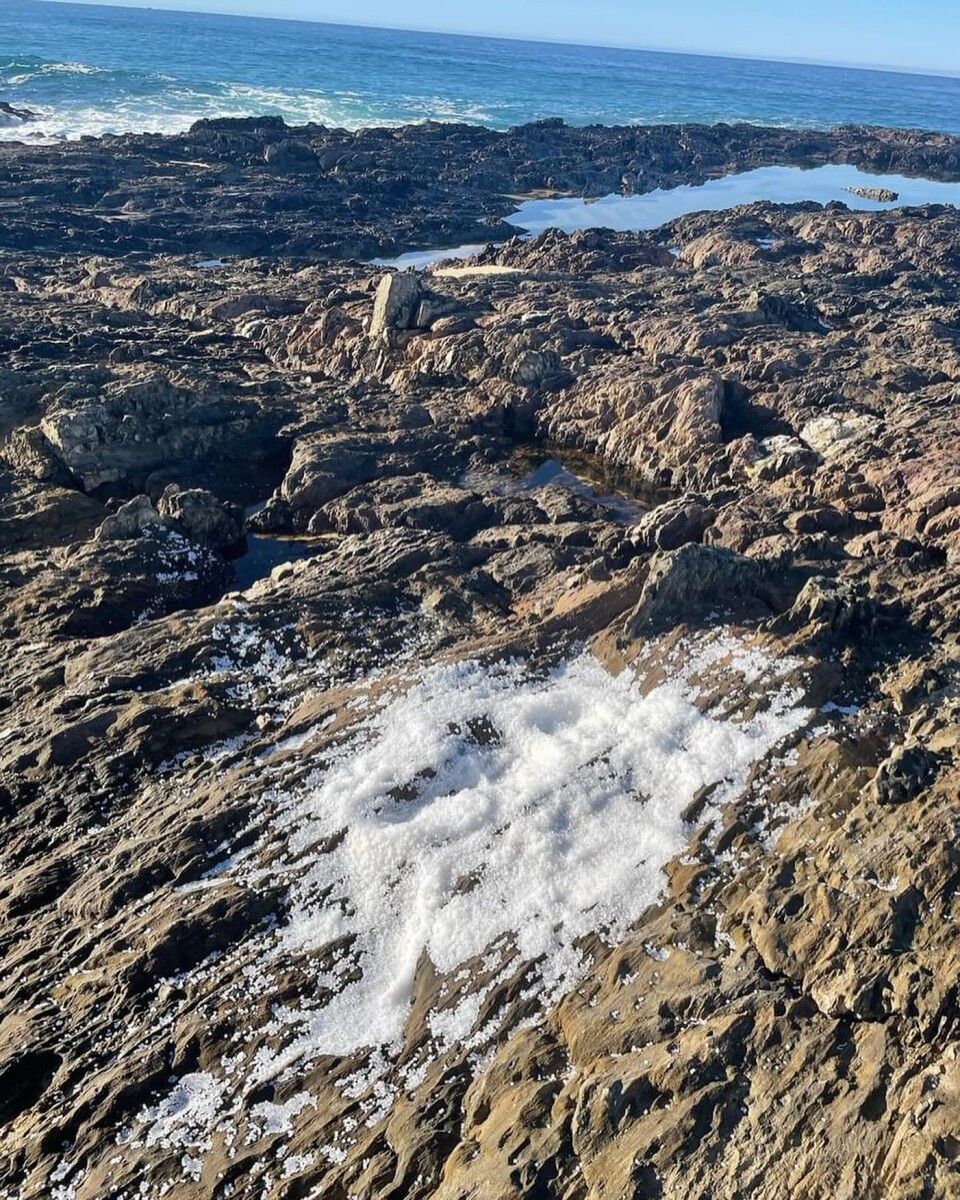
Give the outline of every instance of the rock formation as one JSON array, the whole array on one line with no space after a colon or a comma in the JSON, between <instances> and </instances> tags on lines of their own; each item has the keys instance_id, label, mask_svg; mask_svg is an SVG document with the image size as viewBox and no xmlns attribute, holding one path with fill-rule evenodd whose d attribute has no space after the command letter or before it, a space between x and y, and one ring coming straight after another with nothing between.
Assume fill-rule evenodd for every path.
<instances>
[{"instance_id":1,"label":"rock formation","mask_svg":"<svg viewBox=\"0 0 960 1200\"><path fill-rule=\"evenodd\" d=\"M5 101L0 101L0 128L15 127L36 118L37 114L28 109L16 107Z\"/></svg>"},{"instance_id":2,"label":"rock formation","mask_svg":"<svg viewBox=\"0 0 960 1200\"><path fill-rule=\"evenodd\" d=\"M899 198L899 193L887 188L853 187L845 189L851 194L866 199L873 200L879 203L895 203Z\"/></svg>"},{"instance_id":3,"label":"rock formation","mask_svg":"<svg viewBox=\"0 0 960 1200\"><path fill-rule=\"evenodd\" d=\"M541 187L593 192L642 174L644 187L762 162L832 161L958 175L960 141L877 130L570 129L552 122L499 134L442 125L348 133L262 121L204 123L186 135L0 149L2 193L20 200L0 229L0 618L5 636L0 756L3 832L0 877L0 1193L22 1200L150 1197L374 1200L907 1198L960 1196L960 1090L956 831L960 793L960 211L937 206L858 214L840 205L758 205L684 217L648 235L602 232L503 241L454 272L388 273L350 259L445 241L495 239L506 193ZM580 483L537 482L544 460L565 464ZM238 562L265 563L254 583L237 591ZM198 253L232 257L201 269Z\"/></svg>"}]
</instances>

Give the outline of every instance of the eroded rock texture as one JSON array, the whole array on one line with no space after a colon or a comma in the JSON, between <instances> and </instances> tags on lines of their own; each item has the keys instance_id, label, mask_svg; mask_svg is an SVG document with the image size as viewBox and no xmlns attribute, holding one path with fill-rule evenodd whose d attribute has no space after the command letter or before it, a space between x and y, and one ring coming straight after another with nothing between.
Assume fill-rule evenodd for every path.
<instances>
[{"instance_id":1,"label":"eroded rock texture","mask_svg":"<svg viewBox=\"0 0 960 1200\"><path fill-rule=\"evenodd\" d=\"M960 1194L958 879L960 538L960 212L936 207L868 215L834 207L761 205L683 218L649 236L598 232L506 242L457 267L397 278L344 259L390 248L476 238L482 214L502 215L500 190L616 187L627 169L659 182L726 166L847 156L866 165L957 171L960 151L950 139L871 132L518 130L294 131L260 123L210 123L180 139L126 139L1 153L6 202L51 188L49 205L20 204L0 233L0 446L3 866L0 876L0 1189L16 1197L504 1198L942 1197ZM440 806L480 786L494 818L482 847L447 836L470 807L430 825ZM411 951L383 988L372 914ZM540 827L522 824L562 796L569 766L571 800ZM260 254L198 269L195 250ZM629 919L579 900L574 888L614 898ZM240 571L288 543L241 592ZM565 870L537 875L539 838ZM523 902L528 936L495 916ZM548 794L509 804L539 774ZM576 838L605 829L582 866ZM359 886L387 863L382 893Z\"/></svg>"}]
</instances>

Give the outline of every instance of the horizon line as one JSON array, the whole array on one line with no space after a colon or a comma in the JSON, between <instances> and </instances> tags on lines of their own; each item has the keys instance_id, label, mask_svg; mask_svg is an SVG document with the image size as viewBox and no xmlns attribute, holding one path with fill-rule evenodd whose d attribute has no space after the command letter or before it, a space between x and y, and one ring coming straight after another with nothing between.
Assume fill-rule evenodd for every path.
<instances>
[{"instance_id":1,"label":"horizon line","mask_svg":"<svg viewBox=\"0 0 960 1200\"><path fill-rule=\"evenodd\" d=\"M384 25L371 22L338 20L197 9L171 8L149 4L106 4L98 0L35 0L39 3L55 4L65 7L89 7L193 16L231 17L241 20L260 20L294 24L302 24L423 34L435 36L548 45L558 45L630 52L816 67L831 70L849 70L909 75L928 78L960 79L960 71L943 68L814 59L740 52L723 52L695 49L529 36L517 34L475 32L401 25Z\"/></svg>"}]
</instances>

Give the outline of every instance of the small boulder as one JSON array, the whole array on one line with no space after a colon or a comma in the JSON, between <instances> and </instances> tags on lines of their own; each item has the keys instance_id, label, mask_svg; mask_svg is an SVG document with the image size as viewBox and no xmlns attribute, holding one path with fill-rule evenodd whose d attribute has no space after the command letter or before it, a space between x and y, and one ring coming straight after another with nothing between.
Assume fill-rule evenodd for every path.
<instances>
[{"instance_id":1,"label":"small boulder","mask_svg":"<svg viewBox=\"0 0 960 1200\"><path fill-rule=\"evenodd\" d=\"M857 186L845 187L845 191L856 197L879 203L896 203L899 199L899 193L890 189L881 187L876 188Z\"/></svg>"},{"instance_id":2,"label":"small boulder","mask_svg":"<svg viewBox=\"0 0 960 1200\"><path fill-rule=\"evenodd\" d=\"M871 632L880 616L880 606L861 583L818 575L808 579L800 591L786 619L788 625L793 628L810 627L819 633L847 637Z\"/></svg>"},{"instance_id":3,"label":"small boulder","mask_svg":"<svg viewBox=\"0 0 960 1200\"><path fill-rule=\"evenodd\" d=\"M288 533L295 529L293 511L288 502L277 496L272 496L261 509L251 516L248 523L250 528L257 533L267 534Z\"/></svg>"},{"instance_id":4,"label":"small boulder","mask_svg":"<svg viewBox=\"0 0 960 1200\"><path fill-rule=\"evenodd\" d=\"M712 612L770 610L778 610L783 604L764 564L721 548L691 543L673 551L661 552L654 557L638 603L627 619L624 632L629 637L679 624Z\"/></svg>"},{"instance_id":5,"label":"small boulder","mask_svg":"<svg viewBox=\"0 0 960 1200\"><path fill-rule=\"evenodd\" d=\"M771 481L779 479L795 471L807 471L819 465L822 460L818 453L795 437L783 434L770 436L759 440L753 445L753 456L746 468L748 474L755 475L760 481Z\"/></svg>"},{"instance_id":6,"label":"small boulder","mask_svg":"<svg viewBox=\"0 0 960 1200\"><path fill-rule=\"evenodd\" d=\"M384 276L377 288L369 333L372 338L382 337L395 330L405 330L413 327L422 302L425 298L419 278L413 272L397 272Z\"/></svg>"},{"instance_id":7,"label":"small boulder","mask_svg":"<svg viewBox=\"0 0 960 1200\"><path fill-rule=\"evenodd\" d=\"M749 308L757 319L766 323L779 325L793 332L822 333L828 331L829 327L811 302L804 300L795 300L785 296L758 290L751 296Z\"/></svg>"},{"instance_id":8,"label":"small boulder","mask_svg":"<svg viewBox=\"0 0 960 1200\"><path fill-rule=\"evenodd\" d=\"M510 357L506 365L506 374L511 381L531 390L542 390L553 384L569 381L570 377L564 370L559 354L555 351L548 349L538 350L522 348Z\"/></svg>"},{"instance_id":9,"label":"small boulder","mask_svg":"<svg viewBox=\"0 0 960 1200\"><path fill-rule=\"evenodd\" d=\"M853 523L849 513L843 512L830 505L823 505L790 513L783 521L786 528L797 535L821 533L840 534L847 532Z\"/></svg>"},{"instance_id":10,"label":"small boulder","mask_svg":"<svg viewBox=\"0 0 960 1200\"><path fill-rule=\"evenodd\" d=\"M159 514L164 523L177 529L192 541L211 548L222 549L238 543L245 534L245 518L242 509L237 505L222 501L214 494L204 489L182 489L176 484L170 484L163 493L158 504Z\"/></svg>"},{"instance_id":11,"label":"small boulder","mask_svg":"<svg viewBox=\"0 0 960 1200\"><path fill-rule=\"evenodd\" d=\"M630 540L643 550L674 550L686 544L700 541L706 529L712 522L715 513L697 502L677 500L662 504L644 514L629 532Z\"/></svg>"},{"instance_id":12,"label":"small boulder","mask_svg":"<svg viewBox=\"0 0 960 1200\"><path fill-rule=\"evenodd\" d=\"M802 442L821 457L829 460L857 442L877 435L880 425L879 419L868 414L852 412L827 413L809 420L800 430L799 437Z\"/></svg>"},{"instance_id":13,"label":"small boulder","mask_svg":"<svg viewBox=\"0 0 960 1200\"><path fill-rule=\"evenodd\" d=\"M899 805L911 800L932 783L936 773L937 757L932 751L919 744L898 746L885 761L881 763L870 785L871 795L876 803L884 805Z\"/></svg>"},{"instance_id":14,"label":"small boulder","mask_svg":"<svg viewBox=\"0 0 960 1200\"><path fill-rule=\"evenodd\" d=\"M154 533L163 528L162 518L147 495L139 495L122 505L116 512L109 516L99 525L94 534L94 540L100 542L129 540Z\"/></svg>"},{"instance_id":15,"label":"small boulder","mask_svg":"<svg viewBox=\"0 0 960 1200\"><path fill-rule=\"evenodd\" d=\"M264 151L264 161L269 165L281 170L299 170L315 168L319 165L316 154L310 145L291 139L286 140L268 145Z\"/></svg>"}]
</instances>

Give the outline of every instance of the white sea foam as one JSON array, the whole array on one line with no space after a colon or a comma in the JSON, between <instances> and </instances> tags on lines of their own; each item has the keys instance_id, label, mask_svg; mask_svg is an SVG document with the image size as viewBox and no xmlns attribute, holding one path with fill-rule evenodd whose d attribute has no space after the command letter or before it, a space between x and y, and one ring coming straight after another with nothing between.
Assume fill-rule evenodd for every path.
<instances>
[{"instance_id":1,"label":"white sea foam","mask_svg":"<svg viewBox=\"0 0 960 1200\"><path fill-rule=\"evenodd\" d=\"M660 891L663 864L682 848L686 836L681 814L699 788L716 783L739 789L753 763L807 719L795 695L779 693L771 707L744 725L702 714L691 686L680 677L643 696L629 671L615 678L585 653L540 678L520 664L446 666L429 671L418 684L374 715L276 819L300 868L291 887L289 918L281 932L276 953L308 955L339 938L353 939L350 958L363 972L319 1011L304 1015L305 1029L282 1051L261 1054L257 1074L264 1079L303 1056L350 1053L363 1046L397 1047L409 1008L414 976L424 952L443 974L507 941L522 961L535 961L545 1002L573 986L583 967L576 940L594 931L616 942ZM469 998L462 1018L447 1013L433 1026L443 1044L469 1034L474 1009ZM309 848L335 842L333 851L312 855ZM748 673L759 669L751 656L741 664Z\"/></svg>"},{"instance_id":2,"label":"white sea foam","mask_svg":"<svg viewBox=\"0 0 960 1200\"><path fill-rule=\"evenodd\" d=\"M218 1115L226 1084L207 1072L197 1072L182 1076L169 1093L155 1106L144 1109L139 1118L148 1125L142 1139L146 1146L204 1147L208 1133Z\"/></svg>"},{"instance_id":3,"label":"white sea foam","mask_svg":"<svg viewBox=\"0 0 960 1200\"><path fill-rule=\"evenodd\" d=\"M23 66L0 74L0 88L23 90L23 106L38 114L35 120L2 128L0 138L30 141L52 141L130 132L181 133L198 120L256 115L282 116L289 124L315 123L354 130L384 125L417 124L430 120L477 123L495 120L496 103L484 107L464 98L444 96L399 96L388 104L351 90L272 86L239 82L187 82L153 71L113 70L77 62L48 62L24 59ZM84 76L90 77L87 92L65 95L62 103L50 103L49 83L57 75L78 86ZM31 88L48 88L33 99Z\"/></svg>"},{"instance_id":4,"label":"white sea foam","mask_svg":"<svg viewBox=\"0 0 960 1200\"><path fill-rule=\"evenodd\" d=\"M359 1104L359 1119L371 1127L388 1112L400 1090L415 1087L432 1059L455 1045L481 1063L502 1030L506 1014L486 1008L494 987L526 964L525 987L541 1010L577 984L587 967L581 939L594 933L614 945L662 891L664 863L683 849L689 833L682 814L700 789L714 784L713 804L739 794L753 765L805 724L810 715L783 676L797 666L793 659L774 662L730 636L713 636L700 643L670 680L644 694L630 670L613 677L589 653L578 653L546 673L519 663L437 665L381 697L305 781L287 788L282 774L265 777L260 842L209 873L209 881L286 888L285 916L272 932L252 927L236 944L245 989L230 996L239 1011L250 1011L248 998L269 996L272 978L295 967L304 978L300 1001L273 1007L267 1024L234 1031L240 1053L223 1064L223 1079L204 1071L180 1078L166 1096L140 1114L137 1142L203 1152L215 1127L228 1131L245 1119L248 1139L269 1131L290 1133L312 1101L302 1082L316 1057L367 1051L361 1066L338 1086ZM427 956L445 982L439 1007L426 1015L431 1040L392 1078L418 971ZM763 699L744 721L702 712L694 673L705 671ZM299 1088L282 1104L247 1099L260 1085L280 1080ZM216 964L198 970L197 985L219 987Z\"/></svg>"}]
</instances>

